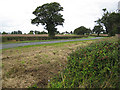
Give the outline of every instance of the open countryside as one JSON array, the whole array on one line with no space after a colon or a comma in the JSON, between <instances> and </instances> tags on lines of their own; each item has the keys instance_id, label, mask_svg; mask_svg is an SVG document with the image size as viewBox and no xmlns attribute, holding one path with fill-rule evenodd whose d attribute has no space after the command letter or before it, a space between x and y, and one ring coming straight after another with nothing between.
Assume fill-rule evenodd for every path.
<instances>
[{"instance_id":1,"label":"open countryside","mask_svg":"<svg viewBox=\"0 0 120 90\"><path fill-rule=\"evenodd\" d=\"M120 15L119 10L116 12L109 12L106 8L102 9L103 13L102 17L95 21L95 26L91 29L81 25L72 31L68 31L62 32L58 31L57 26L65 24L65 19L60 12L64 10L60 3L56 2L50 2L37 7L32 13L35 17L31 19L31 24L38 26L42 25L46 31L30 30L29 33L23 33L21 30L9 32L3 31L0 35L2 37L0 43L3 47L0 47L0 53L2 57L2 61L0 65L2 69L2 83L2 89L9 88L47 88L119 88L120 84L119 77L119 64L120 64L119 60L120 54L119 56L120 48Z\"/></svg>"}]
</instances>

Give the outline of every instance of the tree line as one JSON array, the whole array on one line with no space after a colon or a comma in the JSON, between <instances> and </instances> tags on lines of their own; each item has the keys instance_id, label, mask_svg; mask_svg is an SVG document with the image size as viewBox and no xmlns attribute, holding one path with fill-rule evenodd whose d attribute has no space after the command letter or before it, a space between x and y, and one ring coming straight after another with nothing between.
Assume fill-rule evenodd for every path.
<instances>
[{"instance_id":1,"label":"tree line","mask_svg":"<svg viewBox=\"0 0 120 90\"><path fill-rule=\"evenodd\" d=\"M55 33L57 30L56 26L61 25L63 26L64 21L63 16L64 15L62 15L58 12L63 11L63 7L61 7L61 5L59 3L55 2L51 3L44 4L41 6L37 7L33 13L36 17L37 18L32 19L31 22L32 24L36 24L38 26L40 24L44 25L46 30L47 30L50 37L54 37L55 35ZM83 26L81 26L77 28L74 30L74 34L81 35L93 33L97 33L99 37L99 34L102 32L108 34L109 36L113 36L117 33L120 33L120 13L116 12L109 12L105 9L103 9L104 12L102 18L100 18L94 22L96 22L96 24L93 29L94 30L91 30ZM104 27L105 29L105 30L103 29Z\"/></svg>"},{"instance_id":2,"label":"tree line","mask_svg":"<svg viewBox=\"0 0 120 90\"><path fill-rule=\"evenodd\" d=\"M26 34L49 34L48 33L44 31L40 31L42 32L36 30L34 31L35 30L30 30L30 32ZM23 34L22 31L18 30L19 31L13 31L10 33L8 33L4 31L1 33L0 31L0 34ZM25 34L27 33L23 33Z\"/></svg>"},{"instance_id":3,"label":"tree line","mask_svg":"<svg viewBox=\"0 0 120 90\"><path fill-rule=\"evenodd\" d=\"M55 34L60 34L59 30L58 32L56 26L61 25L63 26L64 21L63 16L60 12L61 11L63 11L63 6L62 8L60 4L56 2L51 2L53 3L48 3L44 4L41 6L37 7L33 13L36 17L33 19L31 19L31 23L36 25L37 27L39 24L44 25L44 30L45 28L48 32L49 33L43 32L35 31L31 31L27 34L49 34L49 37L55 37ZM94 22L96 22L96 24L93 29L93 30L90 29L83 26L81 26L75 29L74 32L70 32L71 34L75 33L73 34L81 35L93 33L97 33L98 35L98 37L101 32L108 34L110 36L114 36L116 34L120 34L120 13L116 12L108 12L107 9L103 9L103 14L102 18L100 18ZM20 31L15 31L10 34L22 34L22 32ZM2 34L6 34L4 31ZM66 32L67 34L67 31Z\"/></svg>"}]
</instances>

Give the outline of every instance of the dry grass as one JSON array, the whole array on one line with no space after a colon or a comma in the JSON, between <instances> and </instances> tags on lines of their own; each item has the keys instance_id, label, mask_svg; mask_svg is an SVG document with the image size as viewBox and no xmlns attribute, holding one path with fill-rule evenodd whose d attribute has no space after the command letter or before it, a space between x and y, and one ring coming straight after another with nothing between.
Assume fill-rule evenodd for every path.
<instances>
[{"instance_id":1,"label":"dry grass","mask_svg":"<svg viewBox=\"0 0 120 90\"><path fill-rule=\"evenodd\" d=\"M32 47L21 49L13 49L3 50L2 55L2 63L3 69L2 67L3 75L3 88L26 88L35 84L40 88L44 88L47 87L48 81L49 80L61 70L64 68L67 62L67 56L79 46L83 47L84 46L88 45L94 41L86 41L84 42L79 42L63 44L62 46L62 43L60 47L60 45L46 46Z\"/></svg>"}]
</instances>

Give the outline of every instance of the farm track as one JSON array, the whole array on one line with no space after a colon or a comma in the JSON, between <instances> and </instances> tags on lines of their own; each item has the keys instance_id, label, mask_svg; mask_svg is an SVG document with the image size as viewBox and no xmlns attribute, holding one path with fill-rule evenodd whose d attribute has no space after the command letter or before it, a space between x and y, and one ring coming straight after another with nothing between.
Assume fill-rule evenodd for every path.
<instances>
[{"instance_id":1,"label":"farm track","mask_svg":"<svg viewBox=\"0 0 120 90\"><path fill-rule=\"evenodd\" d=\"M2 44L2 48L1 46L0 49L12 48L17 47L31 45L35 45L44 44L57 43L63 42L76 41L80 41L89 40L100 39L104 37L94 37L96 38L84 39L78 39L70 40L66 40L52 41L40 42L36 42L24 43L20 43L6 44Z\"/></svg>"}]
</instances>

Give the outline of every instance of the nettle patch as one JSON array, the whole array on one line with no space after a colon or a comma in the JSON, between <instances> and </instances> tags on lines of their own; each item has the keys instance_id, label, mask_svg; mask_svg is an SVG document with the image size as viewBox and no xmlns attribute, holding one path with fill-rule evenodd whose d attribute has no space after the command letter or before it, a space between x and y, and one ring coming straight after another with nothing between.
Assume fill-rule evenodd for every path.
<instances>
[{"instance_id":1,"label":"nettle patch","mask_svg":"<svg viewBox=\"0 0 120 90\"><path fill-rule=\"evenodd\" d=\"M78 49L74 52L68 57L68 63L66 67L63 71L64 72L60 72L59 75L52 79L53 80L49 83L49 87L54 88L89 88L93 88L97 87L102 88L110 87L115 88L119 86L120 86L119 83L118 74L119 69L118 66L119 62L118 55L118 44L117 40L114 39L113 41L101 41L97 43L92 44L89 46L85 48L80 48Z\"/></svg>"}]
</instances>

